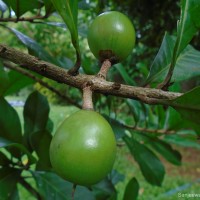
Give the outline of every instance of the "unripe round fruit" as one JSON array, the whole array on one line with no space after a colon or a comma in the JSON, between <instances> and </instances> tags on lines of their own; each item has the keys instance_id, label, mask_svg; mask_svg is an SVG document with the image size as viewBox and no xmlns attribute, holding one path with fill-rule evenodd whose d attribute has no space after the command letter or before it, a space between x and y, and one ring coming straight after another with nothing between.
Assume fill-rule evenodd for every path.
<instances>
[{"instance_id":1,"label":"unripe round fruit","mask_svg":"<svg viewBox=\"0 0 200 200\"><path fill-rule=\"evenodd\" d=\"M128 18L128 17L121 13L117 11L109 11L111 12L106 12L101 14L95 18L95 19L89 28L88 33L88 42L90 49L96 58L98 58L101 62L105 60L105 59L109 59L111 62L116 63L121 61L127 57L131 52L135 44L135 30L131 22Z\"/></svg>"},{"instance_id":2,"label":"unripe round fruit","mask_svg":"<svg viewBox=\"0 0 200 200\"><path fill-rule=\"evenodd\" d=\"M56 132L51 142L50 149L50 158L52 166L56 173L65 179L76 184L85 186L89 186L98 182L104 178L111 170L113 166L116 154L116 142L114 134L110 125L101 115L94 111L86 110L80 110L72 115L63 122Z\"/></svg>"}]
</instances>

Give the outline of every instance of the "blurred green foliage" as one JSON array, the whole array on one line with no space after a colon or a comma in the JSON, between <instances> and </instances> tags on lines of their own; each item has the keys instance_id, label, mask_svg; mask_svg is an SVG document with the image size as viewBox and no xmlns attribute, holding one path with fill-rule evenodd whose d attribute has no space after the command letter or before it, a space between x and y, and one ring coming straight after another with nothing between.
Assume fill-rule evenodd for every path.
<instances>
[{"instance_id":1,"label":"blurred green foliage","mask_svg":"<svg viewBox=\"0 0 200 200\"><path fill-rule=\"evenodd\" d=\"M69 26L73 22L72 18L76 18L76 9L71 8L78 2L79 8L77 29L82 62L79 73L96 74L99 70L100 64L94 57L90 51L87 42L87 31L90 24L97 15L105 11L118 10L128 15L136 28L136 45L131 55L121 63L113 66L109 72L107 80L111 81L136 86L156 87L157 82L145 82L151 71L156 80L163 81L163 71L167 71L173 57L175 42L182 39L177 33L177 21L180 17L180 10L185 13L189 29L192 22L190 16L190 10L183 10L183 4L187 0L177 1L168 0L164 1L149 0L93 0L67 1L70 5L67 11L72 11L73 16L66 24L56 12L50 0L33 1L29 4L26 0L17 1L19 5L9 0L0 1L0 42L53 63L66 69L70 69L76 61L77 46L72 44L73 30ZM84 199L111 200L122 200L125 190L127 194L126 198L131 198L130 185L139 193L139 198L160 199L168 198L169 192L173 199L177 191L181 191L185 188L190 188L191 184L180 187L188 181L181 180L171 184L172 179L163 179L165 174L163 158L175 165L181 165L181 156L174 145L200 149L197 135L199 134L199 86L199 56L200 44L198 40L199 32L196 32L190 44L194 47L187 46L178 59L176 69L182 73L176 71L170 91L187 92L184 96L168 103L174 107L156 105L152 106L130 99L124 99L117 97L95 93L93 97L95 109L107 118L115 132L120 151L125 155L122 159L118 157L113 171L105 180L92 187L92 192L84 188L80 188L76 194L75 199ZM0 132L0 145L3 149L0 153L0 178L0 192L4 199L11 194L11 199L20 199L16 184L18 182L35 195L58 195L58 199L67 199L70 193L63 197L63 189L72 188L72 184L63 180L53 173L49 172L50 165L48 157L49 142L57 127L64 118L77 109L69 107L65 112L63 107L59 107L58 104L69 105L71 104L40 84L12 70L6 69L0 59L0 110L0 127L5 132ZM48 84L80 105L82 101L82 92L77 89L34 74ZM25 106L20 109L20 119L6 96L16 94L24 96ZM35 16L45 17L34 21L17 21L20 16L27 18ZM14 127L18 127L17 132L22 138L16 140L15 136L10 137ZM11 17L15 18L17 23L1 21ZM143 179L154 185L156 189L152 191L152 186L147 186ZM164 181L169 181L164 188L158 188ZM21 157L12 152L17 149L20 153ZM194 16L198 18L199 14L198 10L194 12ZM189 5L196 9L191 1L187 1ZM10 8L4 10L3 2ZM8 186L9 184L13 186L10 194ZM57 114L48 113L52 108ZM127 149L126 143L135 160L131 156ZM31 177L31 181L27 181L27 174ZM183 32L189 38L193 35ZM185 118L181 118L180 114L175 109L179 111ZM194 0L198 7L200 2ZM57 105L53 107L49 102ZM15 179L10 179L12 174ZM55 196L47 196L51 199ZM191 92L194 87L198 87ZM31 184L34 188L30 189ZM164 135L168 133L173 135ZM35 164L29 163L28 160Z\"/></svg>"}]
</instances>

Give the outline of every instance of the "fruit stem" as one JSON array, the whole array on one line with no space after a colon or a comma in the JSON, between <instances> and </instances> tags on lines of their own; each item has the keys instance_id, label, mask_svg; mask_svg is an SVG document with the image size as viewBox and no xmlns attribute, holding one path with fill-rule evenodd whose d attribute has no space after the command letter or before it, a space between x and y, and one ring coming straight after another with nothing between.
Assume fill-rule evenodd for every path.
<instances>
[{"instance_id":1,"label":"fruit stem","mask_svg":"<svg viewBox=\"0 0 200 200\"><path fill-rule=\"evenodd\" d=\"M76 188L77 185L75 184L73 184L72 193L72 200L74 200L74 196Z\"/></svg>"},{"instance_id":2,"label":"fruit stem","mask_svg":"<svg viewBox=\"0 0 200 200\"><path fill-rule=\"evenodd\" d=\"M88 110L92 110L95 108L93 108L92 93L93 93L91 89L91 85L89 84L85 84L85 86L83 88L83 102L82 109Z\"/></svg>"},{"instance_id":3,"label":"fruit stem","mask_svg":"<svg viewBox=\"0 0 200 200\"><path fill-rule=\"evenodd\" d=\"M97 75L97 77L101 78L106 79L108 71L112 65L111 61L109 59L105 59L107 60L104 60L101 66L100 70Z\"/></svg>"}]
</instances>

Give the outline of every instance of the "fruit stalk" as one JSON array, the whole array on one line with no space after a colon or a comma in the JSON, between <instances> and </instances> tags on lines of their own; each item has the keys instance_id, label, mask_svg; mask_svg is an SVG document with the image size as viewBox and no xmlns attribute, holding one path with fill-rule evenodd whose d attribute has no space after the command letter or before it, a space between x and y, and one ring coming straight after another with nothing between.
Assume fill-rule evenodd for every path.
<instances>
[{"instance_id":1,"label":"fruit stalk","mask_svg":"<svg viewBox=\"0 0 200 200\"><path fill-rule=\"evenodd\" d=\"M112 65L109 59L105 59L107 60L103 61L101 68L97 75L97 76L101 78L106 79L108 71Z\"/></svg>"},{"instance_id":2,"label":"fruit stalk","mask_svg":"<svg viewBox=\"0 0 200 200\"><path fill-rule=\"evenodd\" d=\"M74 184L73 183L72 194L72 200L74 200L75 190L76 192L76 186L78 185Z\"/></svg>"},{"instance_id":3,"label":"fruit stalk","mask_svg":"<svg viewBox=\"0 0 200 200\"><path fill-rule=\"evenodd\" d=\"M91 85L87 84L85 84L85 86L83 88L83 100L82 109L89 110L94 110L93 105L92 97L92 93L93 93L91 89Z\"/></svg>"}]
</instances>

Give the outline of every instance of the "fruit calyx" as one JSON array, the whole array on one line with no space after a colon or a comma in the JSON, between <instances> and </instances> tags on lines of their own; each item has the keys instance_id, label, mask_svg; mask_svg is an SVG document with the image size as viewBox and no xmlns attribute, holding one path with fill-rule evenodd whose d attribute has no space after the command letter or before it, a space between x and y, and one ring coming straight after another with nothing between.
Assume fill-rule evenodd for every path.
<instances>
[{"instance_id":1,"label":"fruit calyx","mask_svg":"<svg viewBox=\"0 0 200 200\"><path fill-rule=\"evenodd\" d=\"M101 63L102 63L106 60L108 60L112 63L110 64L113 65L119 62L119 60L115 55L115 53L111 50L100 50L99 53L99 58Z\"/></svg>"}]
</instances>

